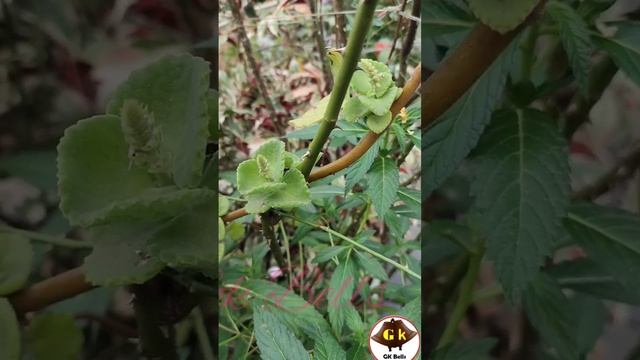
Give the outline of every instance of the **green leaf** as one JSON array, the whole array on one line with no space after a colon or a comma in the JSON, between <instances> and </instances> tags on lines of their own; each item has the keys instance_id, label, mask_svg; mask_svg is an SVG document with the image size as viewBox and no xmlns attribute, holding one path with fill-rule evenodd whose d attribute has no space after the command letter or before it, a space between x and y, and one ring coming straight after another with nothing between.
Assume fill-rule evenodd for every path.
<instances>
[{"instance_id":1,"label":"green leaf","mask_svg":"<svg viewBox=\"0 0 640 360\"><path fill-rule=\"evenodd\" d=\"M421 191L406 187L401 187L403 188L399 188L397 194L399 199L405 203L419 218L422 210L421 205Z\"/></svg>"},{"instance_id":2,"label":"green leaf","mask_svg":"<svg viewBox=\"0 0 640 360\"><path fill-rule=\"evenodd\" d=\"M380 140L377 140L367 152L354 164L348 167L346 176L346 180L345 191L348 191L350 189L361 180L362 180L371 167L377 157L380 147Z\"/></svg>"},{"instance_id":3,"label":"green leaf","mask_svg":"<svg viewBox=\"0 0 640 360\"><path fill-rule=\"evenodd\" d=\"M373 164L369 172L367 193L370 195L374 207L381 218L393 204L397 197L397 191L399 187L399 172L394 159L383 157L379 157Z\"/></svg>"},{"instance_id":4,"label":"green leaf","mask_svg":"<svg viewBox=\"0 0 640 360\"><path fill-rule=\"evenodd\" d=\"M423 135L423 150L422 155L424 160L422 197L426 197L443 183L455 170L462 161L476 145L485 127L489 123L493 109L500 103L504 87L506 76L511 67L517 47L518 39L514 39L513 43L494 62L464 95L432 125L426 129Z\"/></svg>"},{"instance_id":5,"label":"green leaf","mask_svg":"<svg viewBox=\"0 0 640 360\"><path fill-rule=\"evenodd\" d=\"M322 336L315 338L314 351L314 360L346 360L346 355L345 351L341 348L338 342L330 335L326 336Z\"/></svg>"},{"instance_id":6,"label":"green leaf","mask_svg":"<svg viewBox=\"0 0 640 360\"><path fill-rule=\"evenodd\" d=\"M365 331L365 326L360 315L354 305L350 302L349 302L345 304L344 303L345 322L349 330L354 334L363 334Z\"/></svg>"},{"instance_id":7,"label":"green leaf","mask_svg":"<svg viewBox=\"0 0 640 360\"><path fill-rule=\"evenodd\" d=\"M148 239L147 244L149 254L172 267L214 267L217 253L218 245L216 241L217 223L211 220L217 217L216 208L212 202L197 207L186 213L171 220Z\"/></svg>"},{"instance_id":8,"label":"green leaf","mask_svg":"<svg viewBox=\"0 0 640 360\"><path fill-rule=\"evenodd\" d=\"M382 97L370 97L363 95L357 95L360 102L375 115L382 116L386 114L390 109L396 97L397 93L396 87L392 86Z\"/></svg>"},{"instance_id":9,"label":"green leaf","mask_svg":"<svg viewBox=\"0 0 640 360\"><path fill-rule=\"evenodd\" d=\"M66 360L78 358L81 353L84 337L80 330L76 325L73 315L63 314L45 313L34 318L28 328L26 336L29 351L33 354L35 360Z\"/></svg>"},{"instance_id":10,"label":"green leaf","mask_svg":"<svg viewBox=\"0 0 640 360\"><path fill-rule=\"evenodd\" d=\"M165 265L161 261L149 255L146 248L146 242L162 224L160 223L136 223L122 224L105 225L92 228L90 241L94 244L93 252L86 257L83 266L87 280L93 284L100 286L118 286L132 284L140 284L150 279L159 273Z\"/></svg>"},{"instance_id":11,"label":"green leaf","mask_svg":"<svg viewBox=\"0 0 640 360\"><path fill-rule=\"evenodd\" d=\"M260 175L260 171L258 165L258 161L254 159L250 159L240 163L237 169L237 179L238 191L242 194L246 194L252 191L253 189L258 188L266 184L269 184L269 180Z\"/></svg>"},{"instance_id":12,"label":"green leaf","mask_svg":"<svg viewBox=\"0 0 640 360\"><path fill-rule=\"evenodd\" d=\"M490 350L497 344L496 339L490 338L485 339L457 342L436 351L433 355L433 360L473 360L488 359Z\"/></svg>"},{"instance_id":13,"label":"green leaf","mask_svg":"<svg viewBox=\"0 0 640 360\"><path fill-rule=\"evenodd\" d=\"M469 30L477 23L473 16L453 2L438 0L424 0L422 7L422 28L423 34L427 34L428 37L432 37Z\"/></svg>"},{"instance_id":14,"label":"green leaf","mask_svg":"<svg viewBox=\"0 0 640 360\"><path fill-rule=\"evenodd\" d=\"M370 111L362 102L361 102L357 96L349 97L345 102L344 107L342 110L342 114L346 120L352 122L357 120L361 118Z\"/></svg>"},{"instance_id":15,"label":"green leaf","mask_svg":"<svg viewBox=\"0 0 640 360\"><path fill-rule=\"evenodd\" d=\"M365 274L384 281L388 281L389 279L387 274L383 267L377 260L373 259L370 255L363 253L359 251L355 251L356 260L358 265L362 270Z\"/></svg>"},{"instance_id":16,"label":"green leaf","mask_svg":"<svg viewBox=\"0 0 640 360\"><path fill-rule=\"evenodd\" d=\"M621 210L584 203L572 206L565 221L565 226L572 237L585 249L589 256L607 272L614 276L627 287L637 289L640 285L640 278L636 275L640 269L640 239L638 235L640 231L640 219L635 215Z\"/></svg>"},{"instance_id":17,"label":"green leaf","mask_svg":"<svg viewBox=\"0 0 640 360\"><path fill-rule=\"evenodd\" d=\"M572 321L572 318L574 314L572 305L554 280L544 273L539 273L524 294L523 299L523 305L528 318L532 324L538 331L544 342L554 347L559 353L563 359L577 359L578 351L577 339Z\"/></svg>"},{"instance_id":18,"label":"green leaf","mask_svg":"<svg viewBox=\"0 0 640 360\"><path fill-rule=\"evenodd\" d=\"M493 0L469 0L469 6L476 16L485 24L497 31L503 34L514 29L526 19L538 3L538 0L521 0L515 1Z\"/></svg>"},{"instance_id":19,"label":"green leaf","mask_svg":"<svg viewBox=\"0 0 640 360\"><path fill-rule=\"evenodd\" d=\"M288 209L295 207L303 206L311 202L310 192L304 175L297 169L289 169L282 180L286 184L286 188L282 189L268 197L267 201L267 205L277 208Z\"/></svg>"},{"instance_id":20,"label":"green leaf","mask_svg":"<svg viewBox=\"0 0 640 360\"><path fill-rule=\"evenodd\" d=\"M0 298L0 332L3 336L0 336L0 358L4 360L19 360L21 357L21 349L20 330L18 322L12 306L6 298Z\"/></svg>"},{"instance_id":21,"label":"green leaf","mask_svg":"<svg viewBox=\"0 0 640 360\"><path fill-rule=\"evenodd\" d=\"M256 305L254 309L253 319L256 339L257 344L260 351L261 359L266 360L273 360L310 359L308 354L300 341L272 314L262 306Z\"/></svg>"},{"instance_id":22,"label":"green leaf","mask_svg":"<svg viewBox=\"0 0 640 360\"><path fill-rule=\"evenodd\" d=\"M370 114L366 116L367 121L366 122L369 129L374 132L378 134L382 133L392 121L391 111L388 111L381 116L378 116L374 114Z\"/></svg>"},{"instance_id":23,"label":"green leaf","mask_svg":"<svg viewBox=\"0 0 640 360\"><path fill-rule=\"evenodd\" d=\"M31 270L33 254L33 250L29 239L21 235L9 233L2 233L0 228L0 296L10 294L21 289L26 284Z\"/></svg>"},{"instance_id":24,"label":"green leaf","mask_svg":"<svg viewBox=\"0 0 640 360\"><path fill-rule=\"evenodd\" d=\"M272 282L261 280L247 280L241 285L260 295L259 299L264 301L269 307L273 309L273 314L281 321L286 324L297 334L305 333L311 336L321 335L321 333L329 333L330 329L329 325L323 316L312 305L290 290ZM267 250L265 246L265 253L259 258L262 259Z\"/></svg>"},{"instance_id":25,"label":"green leaf","mask_svg":"<svg viewBox=\"0 0 640 360\"><path fill-rule=\"evenodd\" d=\"M523 110L518 112L508 111L498 113L480 141L477 151L477 173L470 191L476 196L475 207L481 216L480 230L487 238L487 256L494 261L497 275L508 297L516 302L520 294L534 277L545 258L553 249L553 239L561 229L561 220L567 211L570 186L569 181L568 150L564 139L544 113L534 110Z\"/></svg>"},{"instance_id":26,"label":"green leaf","mask_svg":"<svg viewBox=\"0 0 640 360\"><path fill-rule=\"evenodd\" d=\"M230 204L228 199L226 196L218 195L218 216L222 216L226 214L229 210Z\"/></svg>"},{"instance_id":27,"label":"green leaf","mask_svg":"<svg viewBox=\"0 0 640 360\"><path fill-rule=\"evenodd\" d=\"M584 259L565 261L554 265L548 269L548 273L555 278L558 283L561 287L588 294L601 298L636 305L640 305L640 293L636 288L626 287L619 281L591 259Z\"/></svg>"},{"instance_id":28,"label":"green leaf","mask_svg":"<svg viewBox=\"0 0 640 360\"><path fill-rule=\"evenodd\" d=\"M346 319L346 306L351 303L351 299L356 285L355 268L353 260L349 253L346 258L337 266L330 280L327 299L328 303L328 312L333 331L338 337L342 334L342 329Z\"/></svg>"},{"instance_id":29,"label":"green leaf","mask_svg":"<svg viewBox=\"0 0 640 360\"><path fill-rule=\"evenodd\" d=\"M352 75L352 79L350 84L354 91L361 94L368 96L374 96L374 90L371 81L370 77L364 71L360 70L356 70Z\"/></svg>"},{"instance_id":30,"label":"green leaf","mask_svg":"<svg viewBox=\"0 0 640 360\"><path fill-rule=\"evenodd\" d=\"M276 139L272 139L261 145L254 153L253 157L257 159L258 157L263 156L266 160L268 164L267 174L266 178L273 181L280 181L283 175L285 166L285 143Z\"/></svg>"},{"instance_id":31,"label":"green leaf","mask_svg":"<svg viewBox=\"0 0 640 360\"><path fill-rule=\"evenodd\" d=\"M575 336L577 343L577 349L581 359L586 358L588 354L592 351L598 339L602 335L607 318L607 311L602 301L587 295L580 294L576 294L569 300L571 305L572 313L571 319L573 323L571 327L575 332Z\"/></svg>"},{"instance_id":32,"label":"green leaf","mask_svg":"<svg viewBox=\"0 0 640 360\"><path fill-rule=\"evenodd\" d=\"M552 1L547 4L546 9L553 20L558 24L560 37L564 48L568 55L570 65L578 83L578 87L584 96L588 95L589 88L588 84L589 74L590 59L592 48L588 26L576 11L568 4L558 1Z\"/></svg>"},{"instance_id":33,"label":"green leaf","mask_svg":"<svg viewBox=\"0 0 640 360\"><path fill-rule=\"evenodd\" d=\"M335 246L330 246L319 251L313 259L312 262L318 264L326 262L337 256L338 256L348 249L348 246L337 245Z\"/></svg>"},{"instance_id":34,"label":"green leaf","mask_svg":"<svg viewBox=\"0 0 640 360\"><path fill-rule=\"evenodd\" d=\"M288 122L295 128L302 128L311 126L323 120L330 98L329 94L314 105L312 105L311 109L306 112L301 116Z\"/></svg>"},{"instance_id":35,"label":"green leaf","mask_svg":"<svg viewBox=\"0 0 640 360\"><path fill-rule=\"evenodd\" d=\"M422 324L422 298L423 297L419 296L405 304L405 306L400 310L399 315L404 317L410 320L415 325L419 332L421 332Z\"/></svg>"},{"instance_id":36,"label":"green leaf","mask_svg":"<svg viewBox=\"0 0 640 360\"><path fill-rule=\"evenodd\" d=\"M163 145L172 156L170 166L176 184L180 187L192 187L198 185L204 163L206 143L209 131L209 121L207 96L209 85L209 64L202 59L188 55L164 58L144 68L132 73L127 81L122 84L113 95L107 107L109 114L120 114L123 103L128 99L134 99L148 106L161 130Z\"/></svg>"},{"instance_id":37,"label":"green leaf","mask_svg":"<svg viewBox=\"0 0 640 360\"><path fill-rule=\"evenodd\" d=\"M217 91L213 89L208 89L206 98L207 104L208 121L209 135L211 139L218 140L219 126L218 118L219 120L218 107L218 95Z\"/></svg>"},{"instance_id":38,"label":"green leaf","mask_svg":"<svg viewBox=\"0 0 640 360\"><path fill-rule=\"evenodd\" d=\"M58 167L59 189L61 200L60 208L73 225L84 226L107 223L116 220L155 220L176 215L197 204L215 200L216 192L203 189L180 189L173 186L156 188L152 177L144 170L136 166L129 167L128 152L118 118L109 114L86 119L67 129L58 147Z\"/></svg>"},{"instance_id":39,"label":"green leaf","mask_svg":"<svg viewBox=\"0 0 640 360\"><path fill-rule=\"evenodd\" d=\"M608 38L601 36L596 36L592 39L599 48L607 52L622 71L632 80L638 85L640 85L640 44L637 39L640 34L640 22L635 21L633 22L619 22L615 23L618 27L616 34L612 37Z\"/></svg>"},{"instance_id":40,"label":"green leaf","mask_svg":"<svg viewBox=\"0 0 640 360\"><path fill-rule=\"evenodd\" d=\"M392 76L389 67L383 63L369 59L361 59L358 64L358 67L364 71L370 79L373 87L374 94L372 94L375 98L379 98L383 96L383 94L388 94L389 90L394 90L396 86L392 86L393 82ZM368 94L364 93L362 94L366 95ZM395 90L394 94L395 97Z\"/></svg>"}]
</instances>

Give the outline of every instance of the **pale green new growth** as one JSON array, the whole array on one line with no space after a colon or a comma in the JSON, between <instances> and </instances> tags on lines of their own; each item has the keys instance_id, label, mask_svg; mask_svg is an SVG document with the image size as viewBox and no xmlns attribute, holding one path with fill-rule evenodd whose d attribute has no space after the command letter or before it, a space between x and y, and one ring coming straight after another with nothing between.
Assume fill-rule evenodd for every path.
<instances>
[{"instance_id":1,"label":"pale green new growth","mask_svg":"<svg viewBox=\"0 0 640 360\"><path fill-rule=\"evenodd\" d=\"M484 0L469 0L469 6L474 13L484 24L501 33L505 33L516 28L520 24L521 24L532 11L537 4L538 0Z\"/></svg>"}]
</instances>

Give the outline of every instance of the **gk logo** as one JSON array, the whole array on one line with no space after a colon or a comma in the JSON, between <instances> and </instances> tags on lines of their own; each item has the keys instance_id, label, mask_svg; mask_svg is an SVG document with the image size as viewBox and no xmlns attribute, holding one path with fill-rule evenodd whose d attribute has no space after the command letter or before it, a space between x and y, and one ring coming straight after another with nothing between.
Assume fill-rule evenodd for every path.
<instances>
[{"instance_id":1,"label":"gk logo","mask_svg":"<svg viewBox=\"0 0 640 360\"><path fill-rule=\"evenodd\" d=\"M394 340L395 333L395 329L385 329L383 333L383 338L386 340ZM405 332L401 329L397 329L398 333L398 339L396 340L402 341L402 340L406 341L406 332Z\"/></svg>"}]
</instances>

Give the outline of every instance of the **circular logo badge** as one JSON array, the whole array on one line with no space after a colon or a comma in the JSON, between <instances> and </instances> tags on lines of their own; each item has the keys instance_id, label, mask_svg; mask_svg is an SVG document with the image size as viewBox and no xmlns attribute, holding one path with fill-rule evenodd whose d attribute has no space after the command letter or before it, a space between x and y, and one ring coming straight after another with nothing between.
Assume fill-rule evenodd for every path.
<instances>
[{"instance_id":1,"label":"circular logo badge","mask_svg":"<svg viewBox=\"0 0 640 360\"><path fill-rule=\"evenodd\" d=\"M409 319L395 315L385 317L377 321L372 328L369 335L369 349L371 354L375 360L412 360L416 358L420 349L420 339L419 330Z\"/></svg>"}]
</instances>

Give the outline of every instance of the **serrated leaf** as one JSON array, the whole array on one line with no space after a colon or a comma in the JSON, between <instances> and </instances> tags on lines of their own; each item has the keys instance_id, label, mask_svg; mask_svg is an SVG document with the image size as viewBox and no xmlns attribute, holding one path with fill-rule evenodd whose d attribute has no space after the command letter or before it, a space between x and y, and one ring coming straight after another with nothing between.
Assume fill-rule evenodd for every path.
<instances>
[{"instance_id":1,"label":"serrated leaf","mask_svg":"<svg viewBox=\"0 0 640 360\"><path fill-rule=\"evenodd\" d=\"M316 263L318 264L326 262L337 256L341 254L348 249L348 246L337 245L335 246L330 246L319 251L313 259L311 263Z\"/></svg>"},{"instance_id":2,"label":"serrated leaf","mask_svg":"<svg viewBox=\"0 0 640 360\"><path fill-rule=\"evenodd\" d=\"M75 125L67 129L58 147L58 168L59 190L61 199L60 208L73 225L88 226L120 220L154 220L168 217L178 214L195 205L215 199L216 193L206 189L180 189L174 186L156 188L152 178L146 171L135 166L129 167L128 152L117 116L104 115L82 120Z\"/></svg>"},{"instance_id":3,"label":"serrated leaf","mask_svg":"<svg viewBox=\"0 0 640 360\"><path fill-rule=\"evenodd\" d=\"M344 303L345 323L350 331L355 334L364 334L365 330L365 326L363 321L360 315L354 305L350 302L345 304Z\"/></svg>"},{"instance_id":4,"label":"serrated leaf","mask_svg":"<svg viewBox=\"0 0 640 360\"><path fill-rule=\"evenodd\" d=\"M123 104L128 99L134 99L146 105L153 114L160 127L164 146L171 155L171 167L175 183L181 187L192 187L198 185L204 163L206 143L209 131L209 123L207 96L209 85L209 64L202 59L188 55L166 57L133 73L114 93L107 107L108 113L119 114Z\"/></svg>"},{"instance_id":5,"label":"serrated leaf","mask_svg":"<svg viewBox=\"0 0 640 360\"><path fill-rule=\"evenodd\" d=\"M351 302L351 298L355 289L356 284L355 269L353 258L348 253L346 258L337 266L330 280L327 299L328 303L328 309L329 319L333 330L336 335L340 337L346 318L346 306Z\"/></svg>"},{"instance_id":6,"label":"serrated leaf","mask_svg":"<svg viewBox=\"0 0 640 360\"><path fill-rule=\"evenodd\" d=\"M485 127L489 123L493 109L500 103L507 73L511 67L517 47L518 39L514 39L512 43L462 97L433 124L426 129L423 135L423 150L422 155L425 164L423 168L423 185L422 194L423 198L427 196L444 182L455 170L462 161L476 145Z\"/></svg>"},{"instance_id":7,"label":"serrated leaf","mask_svg":"<svg viewBox=\"0 0 640 360\"><path fill-rule=\"evenodd\" d=\"M564 222L569 233L586 251L590 257L606 271L622 282L625 286L636 289L640 286L640 278L636 275L640 269L640 239L638 235L640 231L640 219L635 215L622 210L610 208L585 203L571 206L567 217Z\"/></svg>"},{"instance_id":8,"label":"serrated leaf","mask_svg":"<svg viewBox=\"0 0 640 360\"><path fill-rule=\"evenodd\" d=\"M306 112L301 116L288 122L295 128L302 128L311 126L323 120L330 99L330 95L327 95L311 107L311 109Z\"/></svg>"},{"instance_id":9,"label":"serrated leaf","mask_svg":"<svg viewBox=\"0 0 640 360\"><path fill-rule=\"evenodd\" d=\"M262 306L256 305L254 308L253 318L256 339L262 360L271 360L310 359L308 354L300 341L272 314Z\"/></svg>"},{"instance_id":10,"label":"serrated leaf","mask_svg":"<svg viewBox=\"0 0 640 360\"><path fill-rule=\"evenodd\" d=\"M314 351L314 360L346 360L346 355L345 351L341 348L338 342L330 334L326 336L315 337Z\"/></svg>"},{"instance_id":11,"label":"serrated leaf","mask_svg":"<svg viewBox=\"0 0 640 360\"><path fill-rule=\"evenodd\" d=\"M159 273L164 266L162 262L152 257L147 253L146 242L162 224L160 223L137 223L127 224L121 224L105 225L92 228L90 241L94 244L92 253L85 258L83 266L87 280L97 286L117 286L133 284L140 284L150 279Z\"/></svg>"},{"instance_id":12,"label":"serrated leaf","mask_svg":"<svg viewBox=\"0 0 640 360\"><path fill-rule=\"evenodd\" d=\"M433 355L433 360L473 360L488 359L490 350L497 344L496 339L490 338L485 339L457 342L437 350Z\"/></svg>"},{"instance_id":13,"label":"serrated leaf","mask_svg":"<svg viewBox=\"0 0 640 360\"><path fill-rule=\"evenodd\" d=\"M578 349L577 340L572 322L573 309L572 305L554 280L544 273L539 273L524 294L523 299L523 306L528 318L532 324L538 331L544 342L554 347L560 354L563 359L577 359L578 353Z\"/></svg>"},{"instance_id":14,"label":"serrated leaf","mask_svg":"<svg viewBox=\"0 0 640 360\"><path fill-rule=\"evenodd\" d=\"M212 221L216 216L216 209L213 203L209 203L197 207L188 212L173 219L150 237L147 241L147 247L149 254L173 268L187 267L214 268L217 257L218 244L215 240L217 229L216 222ZM220 239L225 239L223 235Z\"/></svg>"},{"instance_id":15,"label":"serrated leaf","mask_svg":"<svg viewBox=\"0 0 640 360\"><path fill-rule=\"evenodd\" d=\"M394 89L392 77L390 70L384 63L369 59L361 59L358 64L358 67L364 71L371 80L373 88L373 96L376 98L381 98L383 94L387 94L389 89Z\"/></svg>"},{"instance_id":16,"label":"serrated leaf","mask_svg":"<svg viewBox=\"0 0 640 360\"><path fill-rule=\"evenodd\" d=\"M356 163L351 165L347 170L346 179L345 191L350 190L357 183L362 180L371 167L378 155L380 147L380 140L377 140L372 146Z\"/></svg>"},{"instance_id":17,"label":"serrated leaf","mask_svg":"<svg viewBox=\"0 0 640 360\"><path fill-rule=\"evenodd\" d=\"M366 123L369 129L377 134L382 133L392 121L392 116L391 111L387 111L387 112L380 116L374 114L370 114L366 116Z\"/></svg>"},{"instance_id":18,"label":"serrated leaf","mask_svg":"<svg viewBox=\"0 0 640 360\"><path fill-rule=\"evenodd\" d=\"M267 205L271 207L286 209L302 206L311 202L310 192L304 175L297 169L289 169L282 180L286 185L286 188L282 189L268 197L267 201Z\"/></svg>"},{"instance_id":19,"label":"serrated leaf","mask_svg":"<svg viewBox=\"0 0 640 360\"><path fill-rule=\"evenodd\" d=\"M0 358L8 360L19 360L21 357L21 349L20 328L13 308L7 299L3 298L0 298L0 332L3 336L0 336Z\"/></svg>"},{"instance_id":20,"label":"serrated leaf","mask_svg":"<svg viewBox=\"0 0 640 360\"><path fill-rule=\"evenodd\" d=\"M498 113L483 136L477 149L477 172L470 191L476 196L475 207L481 216L480 229L487 239L487 255L494 263L497 275L509 299L515 302L527 285L535 276L544 259L553 249L553 239L561 228L561 218L566 214L570 187L569 181L568 150L565 140L543 112L532 110L523 110L518 112L508 111Z\"/></svg>"},{"instance_id":21,"label":"serrated leaf","mask_svg":"<svg viewBox=\"0 0 640 360\"><path fill-rule=\"evenodd\" d=\"M404 307L400 310L399 315L404 317L410 320L415 325L419 332L421 332L422 324L422 297L418 295L418 296L412 300L406 303Z\"/></svg>"},{"instance_id":22,"label":"serrated leaf","mask_svg":"<svg viewBox=\"0 0 640 360\"><path fill-rule=\"evenodd\" d=\"M538 0L521 0L515 1L493 0L469 0L469 6L475 15L485 24L497 31L503 34L514 29L526 19L538 3Z\"/></svg>"},{"instance_id":23,"label":"serrated leaf","mask_svg":"<svg viewBox=\"0 0 640 360\"><path fill-rule=\"evenodd\" d=\"M589 88L588 84L590 60L592 45L588 26L576 11L568 4L557 1L550 1L547 5L546 9L553 20L558 24L560 37L564 48L568 55L570 65L578 83L578 87L584 96L588 95Z\"/></svg>"},{"instance_id":24,"label":"serrated leaf","mask_svg":"<svg viewBox=\"0 0 640 360\"><path fill-rule=\"evenodd\" d=\"M358 265L362 270L365 274L384 281L388 281L389 279L387 274L383 267L377 260L372 258L369 254L362 253L359 251L355 251L356 260Z\"/></svg>"},{"instance_id":25,"label":"serrated leaf","mask_svg":"<svg viewBox=\"0 0 640 360\"><path fill-rule=\"evenodd\" d=\"M384 215L384 222L386 226L387 226L396 242L397 243L403 240L405 236L410 225L409 221L406 217L402 217L398 215L394 209L387 211Z\"/></svg>"},{"instance_id":26,"label":"serrated leaf","mask_svg":"<svg viewBox=\"0 0 640 360\"><path fill-rule=\"evenodd\" d=\"M3 233L0 227L0 296L7 295L19 290L24 286L28 279L31 270L33 254L33 250L29 239L21 235L9 233Z\"/></svg>"},{"instance_id":27,"label":"serrated leaf","mask_svg":"<svg viewBox=\"0 0 640 360\"><path fill-rule=\"evenodd\" d=\"M421 205L421 191L406 187L398 188L398 198L406 204L417 216L417 218L420 218L421 210L422 212Z\"/></svg>"},{"instance_id":28,"label":"serrated leaf","mask_svg":"<svg viewBox=\"0 0 640 360\"><path fill-rule=\"evenodd\" d=\"M368 75L364 71L360 70L356 70L353 74L350 84L353 90L360 94L368 96L373 96L374 92L371 80Z\"/></svg>"},{"instance_id":29,"label":"serrated leaf","mask_svg":"<svg viewBox=\"0 0 640 360\"><path fill-rule=\"evenodd\" d=\"M285 164L285 143L275 138L264 143L257 149L253 155L253 158L257 158L262 155L268 164L268 169L266 169L268 173L267 179L277 182L281 180L284 172Z\"/></svg>"},{"instance_id":30,"label":"serrated leaf","mask_svg":"<svg viewBox=\"0 0 640 360\"><path fill-rule=\"evenodd\" d=\"M26 335L28 347L27 348L32 354L35 360L66 360L78 358L81 353L84 337L80 330L76 325L73 315L63 314L45 313L34 318L28 328Z\"/></svg>"},{"instance_id":31,"label":"serrated leaf","mask_svg":"<svg viewBox=\"0 0 640 360\"><path fill-rule=\"evenodd\" d=\"M591 259L584 259L565 261L554 265L549 268L548 272L557 282L561 287L588 294L601 298L636 305L640 305L640 293L637 289L625 286L619 281Z\"/></svg>"},{"instance_id":32,"label":"serrated leaf","mask_svg":"<svg viewBox=\"0 0 640 360\"><path fill-rule=\"evenodd\" d=\"M396 97L397 92L395 87L391 87L383 96L379 97L371 97L363 95L357 95L360 102L375 115L382 116L386 114L390 109Z\"/></svg>"},{"instance_id":33,"label":"serrated leaf","mask_svg":"<svg viewBox=\"0 0 640 360\"><path fill-rule=\"evenodd\" d=\"M640 44L637 39L640 35L640 22L635 21L633 22L619 22L615 23L618 27L616 34L612 37L594 36L593 40L598 47L608 53L614 61L625 74L638 85L640 86Z\"/></svg>"},{"instance_id":34,"label":"serrated leaf","mask_svg":"<svg viewBox=\"0 0 640 360\"><path fill-rule=\"evenodd\" d=\"M367 193L370 195L374 207L381 218L393 204L397 197L397 191L399 187L399 171L394 159L383 157L378 157L373 164L369 172Z\"/></svg>"}]
</instances>

